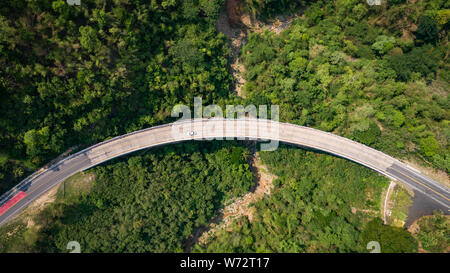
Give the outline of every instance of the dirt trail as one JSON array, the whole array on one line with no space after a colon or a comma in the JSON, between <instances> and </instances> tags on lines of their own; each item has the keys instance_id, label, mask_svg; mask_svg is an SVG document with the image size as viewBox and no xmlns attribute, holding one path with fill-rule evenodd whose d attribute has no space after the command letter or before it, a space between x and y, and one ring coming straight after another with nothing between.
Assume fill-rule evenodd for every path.
<instances>
[{"instance_id":1,"label":"dirt trail","mask_svg":"<svg viewBox=\"0 0 450 273\"><path fill-rule=\"evenodd\" d=\"M224 33L228 39L232 52L230 70L234 80L233 85L231 88L231 92L236 92L238 96L242 96L242 87L245 83L245 80L242 75L246 72L244 67L239 59L239 53L242 47L245 43L247 38L247 34L245 29L232 27L235 23L230 22L229 17L227 13L230 13L229 8L228 11L224 9L220 14L219 19L216 24L217 31Z\"/></svg>"},{"instance_id":2,"label":"dirt trail","mask_svg":"<svg viewBox=\"0 0 450 273\"><path fill-rule=\"evenodd\" d=\"M208 231L203 233L199 238L199 243L205 244L210 236L219 230L227 227L231 223L233 219L236 219L242 216L247 216L250 222L253 220L254 207L250 205L260 200L266 195L269 195L273 187L273 181L277 177L269 173L268 169L262 164L257 154L252 158L253 162L252 167L255 183L255 187L252 191L241 197L233 199L233 202L227 206L220 212L221 216L221 221L218 223L213 223Z\"/></svg>"},{"instance_id":3,"label":"dirt trail","mask_svg":"<svg viewBox=\"0 0 450 273\"><path fill-rule=\"evenodd\" d=\"M218 20L216 23L216 27L218 31L223 33L228 39L232 52L230 69L230 73L233 75L234 81L231 90L241 97L245 97L246 95L242 89L246 81L244 77L246 70L244 66L241 62L239 56L241 49L246 43L249 33L261 33L265 30L268 30L278 35L285 29L290 26L294 19L300 16L303 12L286 17L280 15L272 23L265 23L254 18L251 18L249 14L242 12L242 1L236 0L227 0L225 7L221 12Z\"/></svg>"},{"instance_id":4,"label":"dirt trail","mask_svg":"<svg viewBox=\"0 0 450 273\"><path fill-rule=\"evenodd\" d=\"M232 51L230 70L233 76L234 80L231 90L241 97L247 96L242 89L246 82L244 77L246 70L239 57L240 52L242 47L246 44L248 35L252 32L261 33L268 30L278 35L285 29L290 26L294 19L300 16L302 12L288 17L280 16L272 23L266 24L251 17L246 13L242 13L242 3L238 0L227 0L225 7L221 12L216 25L217 30L225 35L228 39L230 47ZM273 180L277 178L276 176L271 174L268 170L261 162L257 153L254 152L249 163L250 164L255 182L255 186L250 192L243 196L232 200L230 204L220 211L217 216L213 218L209 226L199 228L185 244L185 251L190 252L193 246L197 243L205 244L212 234L227 227L233 220L242 216L247 216L250 222L253 220L254 207L250 206L255 202L262 199L265 195L269 195L273 186Z\"/></svg>"},{"instance_id":5,"label":"dirt trail","mask_svg":"<svg viewBox=\"0 0 450 273\"><path fill-rule=\"evenodd\" d=\"M208 240L213 234L222 229L227 228L232 221L242 216L247 216L250 222L253 220L254 207L250 206L254 203L262 199L266 195L270 195L273 185L273 180L277 178L275 175L269 173L268 169L262 164L257 153L251 157L251 167L255 183L254 188L247 194L241 197L232 199L231 204L220 210L218 214L211 222L209 226L199 229L191 239L186 244L186 251L190 251L192 247L195 243L206 244Z\"/></svg>"}]
</instances>

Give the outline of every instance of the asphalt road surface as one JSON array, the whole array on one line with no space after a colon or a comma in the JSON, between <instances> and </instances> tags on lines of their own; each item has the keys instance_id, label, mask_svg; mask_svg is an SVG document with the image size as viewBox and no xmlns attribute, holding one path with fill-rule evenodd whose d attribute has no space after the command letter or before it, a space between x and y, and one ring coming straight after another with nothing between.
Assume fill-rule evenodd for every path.
<instances>
[{"instance_id":1,"label":"asphalt road surface","mask_svg":"<svg viewBox=\"0 0 450 273\"><path fill-rule=\"evenodd\" d=\"M261 146L270 149L277 148L277 142L289 143L322 151L350 160L370 168L387 177L405 185L433 200L446 215L450 213L450 192L448 188L424 175L396 159L362 144L327 132L291 124L261 119L198 119L181 121L149 128L114 138L90 147L56 163L48 168L34 174L0 197L0 205L4 204L9 198L21 190L26 192L26 197L21 200L0 216L0 226L4 224L18 214L29 204L73 174L85 170L109 160L141 149L190 140L233 139L242 140L246 139L262 141Z\"/></svg>"}]
</instances>

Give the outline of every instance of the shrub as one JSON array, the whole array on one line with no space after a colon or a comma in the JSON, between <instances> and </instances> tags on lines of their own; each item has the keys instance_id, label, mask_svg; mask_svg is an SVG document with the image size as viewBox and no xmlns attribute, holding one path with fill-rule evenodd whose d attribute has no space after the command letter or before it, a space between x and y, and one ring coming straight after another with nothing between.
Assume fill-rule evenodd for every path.
<instances>
[{"instance_id":1,"label":"shrub","mask_svg":"<svg viewBox=\"0 0 450 273\"><path fill-rule=\"evenodd\" d=\"M395 38L394 37L390 37L383 35L379 36L378 36L374 44L372 45L372 49L376 51L379 55L383 55L390 51L395 46L396 42Z\"/></svg>"},{"instance_id":2,"label":"shrub","mask_svg":"<svg viewBox=\"0 0 450 273\"><path fill-rule=\"evenodd\" d=\"M372 50L370 46L361 44L357 46L356 56L360 58L370 59L374 59L375 57L375 55Z\"/></svg>"},{"instance_id":3,"label":"shrub","mask_svg":"<svg viewBox=\"0 0 450 273\"><path fill-rule=\"evenodd\" d=\"M420 43L427 43L436 44L436 42L438 38L438 30L436 22L433 18L427 16L423 16L420 21L417 31L415 33L416 37L416 41Z\"/></svg>"},{"instance_id":4,"label":"shrub","mask_svg":"<svg viewBox=\"0 0 450 273\"><path fill-rule=\"evenodd\" d=\"M434 136L429 136L425 138L422 138L419 142L421 151L425 156L430 157L434 156L439 149L439 145L437 141Z\"/></svg>"},{"instance_id":5,"label":"shrub","mask_svg":"<svg viewBox=\"0 0 450 273\"><path fill-rule=\"evenodd\" d=\"M361 240L364 246L371 241L376 241L380 243L382 253L400 253L417 252L417 243L414 239L409 232L401 228L383 225L382 220L377 218L369 222L368 222L364 230L361 234Z\"/></svg>"},{"instance_id":6,"label":"shrub","mask_svg":"<svg viewBox=\"0 0 450 273\"><path fill-rule=\"evenodd\" d=\"M424 77L434 77L437 71L439 62L439 54L431 45L427 45L419 48L415 48L410 52L406 54L400 55L394 55L387 57L388 66L396 72L398 80L407 81L411 80L413 72L418 72Z\"/></svg>"},{"instance_id":7,"label":"shrub","mask_svg":"<svg viewBox=\"0 0 450 273\"><path fill-rule=\"evenodd\" d=\"M370 145L376 142L377 138L381 135L381 131L376 123L371 121L368 129L363 131L360 130L356 130L354 134L355 138L360 142L367 145Z\"/></svg>"}]
</instances>

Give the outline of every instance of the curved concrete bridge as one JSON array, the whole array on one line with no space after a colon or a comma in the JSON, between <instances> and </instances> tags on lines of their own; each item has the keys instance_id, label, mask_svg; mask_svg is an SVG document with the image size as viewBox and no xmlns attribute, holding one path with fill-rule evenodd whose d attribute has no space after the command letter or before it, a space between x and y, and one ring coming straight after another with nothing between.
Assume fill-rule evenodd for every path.
<instances>
[{"instance_id":1,"label":"curved concrete bridge","mask_svg":"<svg viewBox=\"0 0 450 273\"><path fill-rule=\"evenodd\" d=\"M149 128L114 138L92 146L62 160L42 171L35 173L20 183L0 198L0 205L20 191L26 192L26 196L0 216L0 226L16 215L30 203L55 186L74 174L92 167L114 158L142 149L189 140L232 139L270 140L276 145L277 141L320 150L355 162L372 169L385 176L424 194L431 199L448 215L450 207L450 193L449 189L394 158L367 146L333 134L310 128L263 119L221 119L212 118L208 119L191 119ZM275 146L262 143L261 145L266 145L269 149Z\"/></svg>"}]
</instances>

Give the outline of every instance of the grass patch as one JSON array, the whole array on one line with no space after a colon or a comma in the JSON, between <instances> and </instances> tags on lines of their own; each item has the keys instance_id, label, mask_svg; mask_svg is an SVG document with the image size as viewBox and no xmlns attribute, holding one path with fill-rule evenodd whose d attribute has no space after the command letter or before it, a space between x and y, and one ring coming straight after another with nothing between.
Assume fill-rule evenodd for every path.
<instances>
[{"instance_id":1,"label":"grass patch","mask_svg":"<svg viewBox=\"0 0 450 273\"><path fill-rule=\"evenodd\" d=\"M92 172L88 172L86 173L78 173L70 177L58 186L55 202L48 205L41 211L37 213L33 212L31 207L27 207L18 217L0 228L0 253L12 253L35 252L37 251L35 245L39 237L39 232L41 225L46 222L45 218L49 215L58 214L57 210L61 207L57 204L68 203L75 203L90 192L96 175ZM30 220L35 223L40 223L37 225L33 225L29 226L28 223Z\"/></svg>"},{"instance_id":2,"label":"grass patch","mask_svg":"<svg viewBox=\"0 0 450 273\"><path fill-rule=\"evenodd\" d=\"M93 183L95 179L95 173L91 172L84 173L83 171L72 176L67 179L59 186L56 198L57 201L60 202L70 203L78 200L89 193L92 187Z\"/></svg>"},{"instance_id":3,"label":"grass patch","mask_svg":"<svg viewBox=\"0 0 450 273\"><path fill-rule=\"evenodd\" d=\"M391 210L390 208L391 214L387 218L387 223L391 225L402 227L408 215L409 208L412 204L412 197L407 190L402 187L397 185L395 186L390 198Z\"/></svg>"},{"instance_id":4,"label":"grass patch","mask_svg":"<svg viewBox=\"0 0 450 273\"><path fill-rule=\"evenodd\" d=\"M16 221L0 228L0 253L18 253L29 252L32 247L36 241L37 237L37 230L33 228L28 229L26 224L20 221Z\"/></svg>"}]
</instances>

